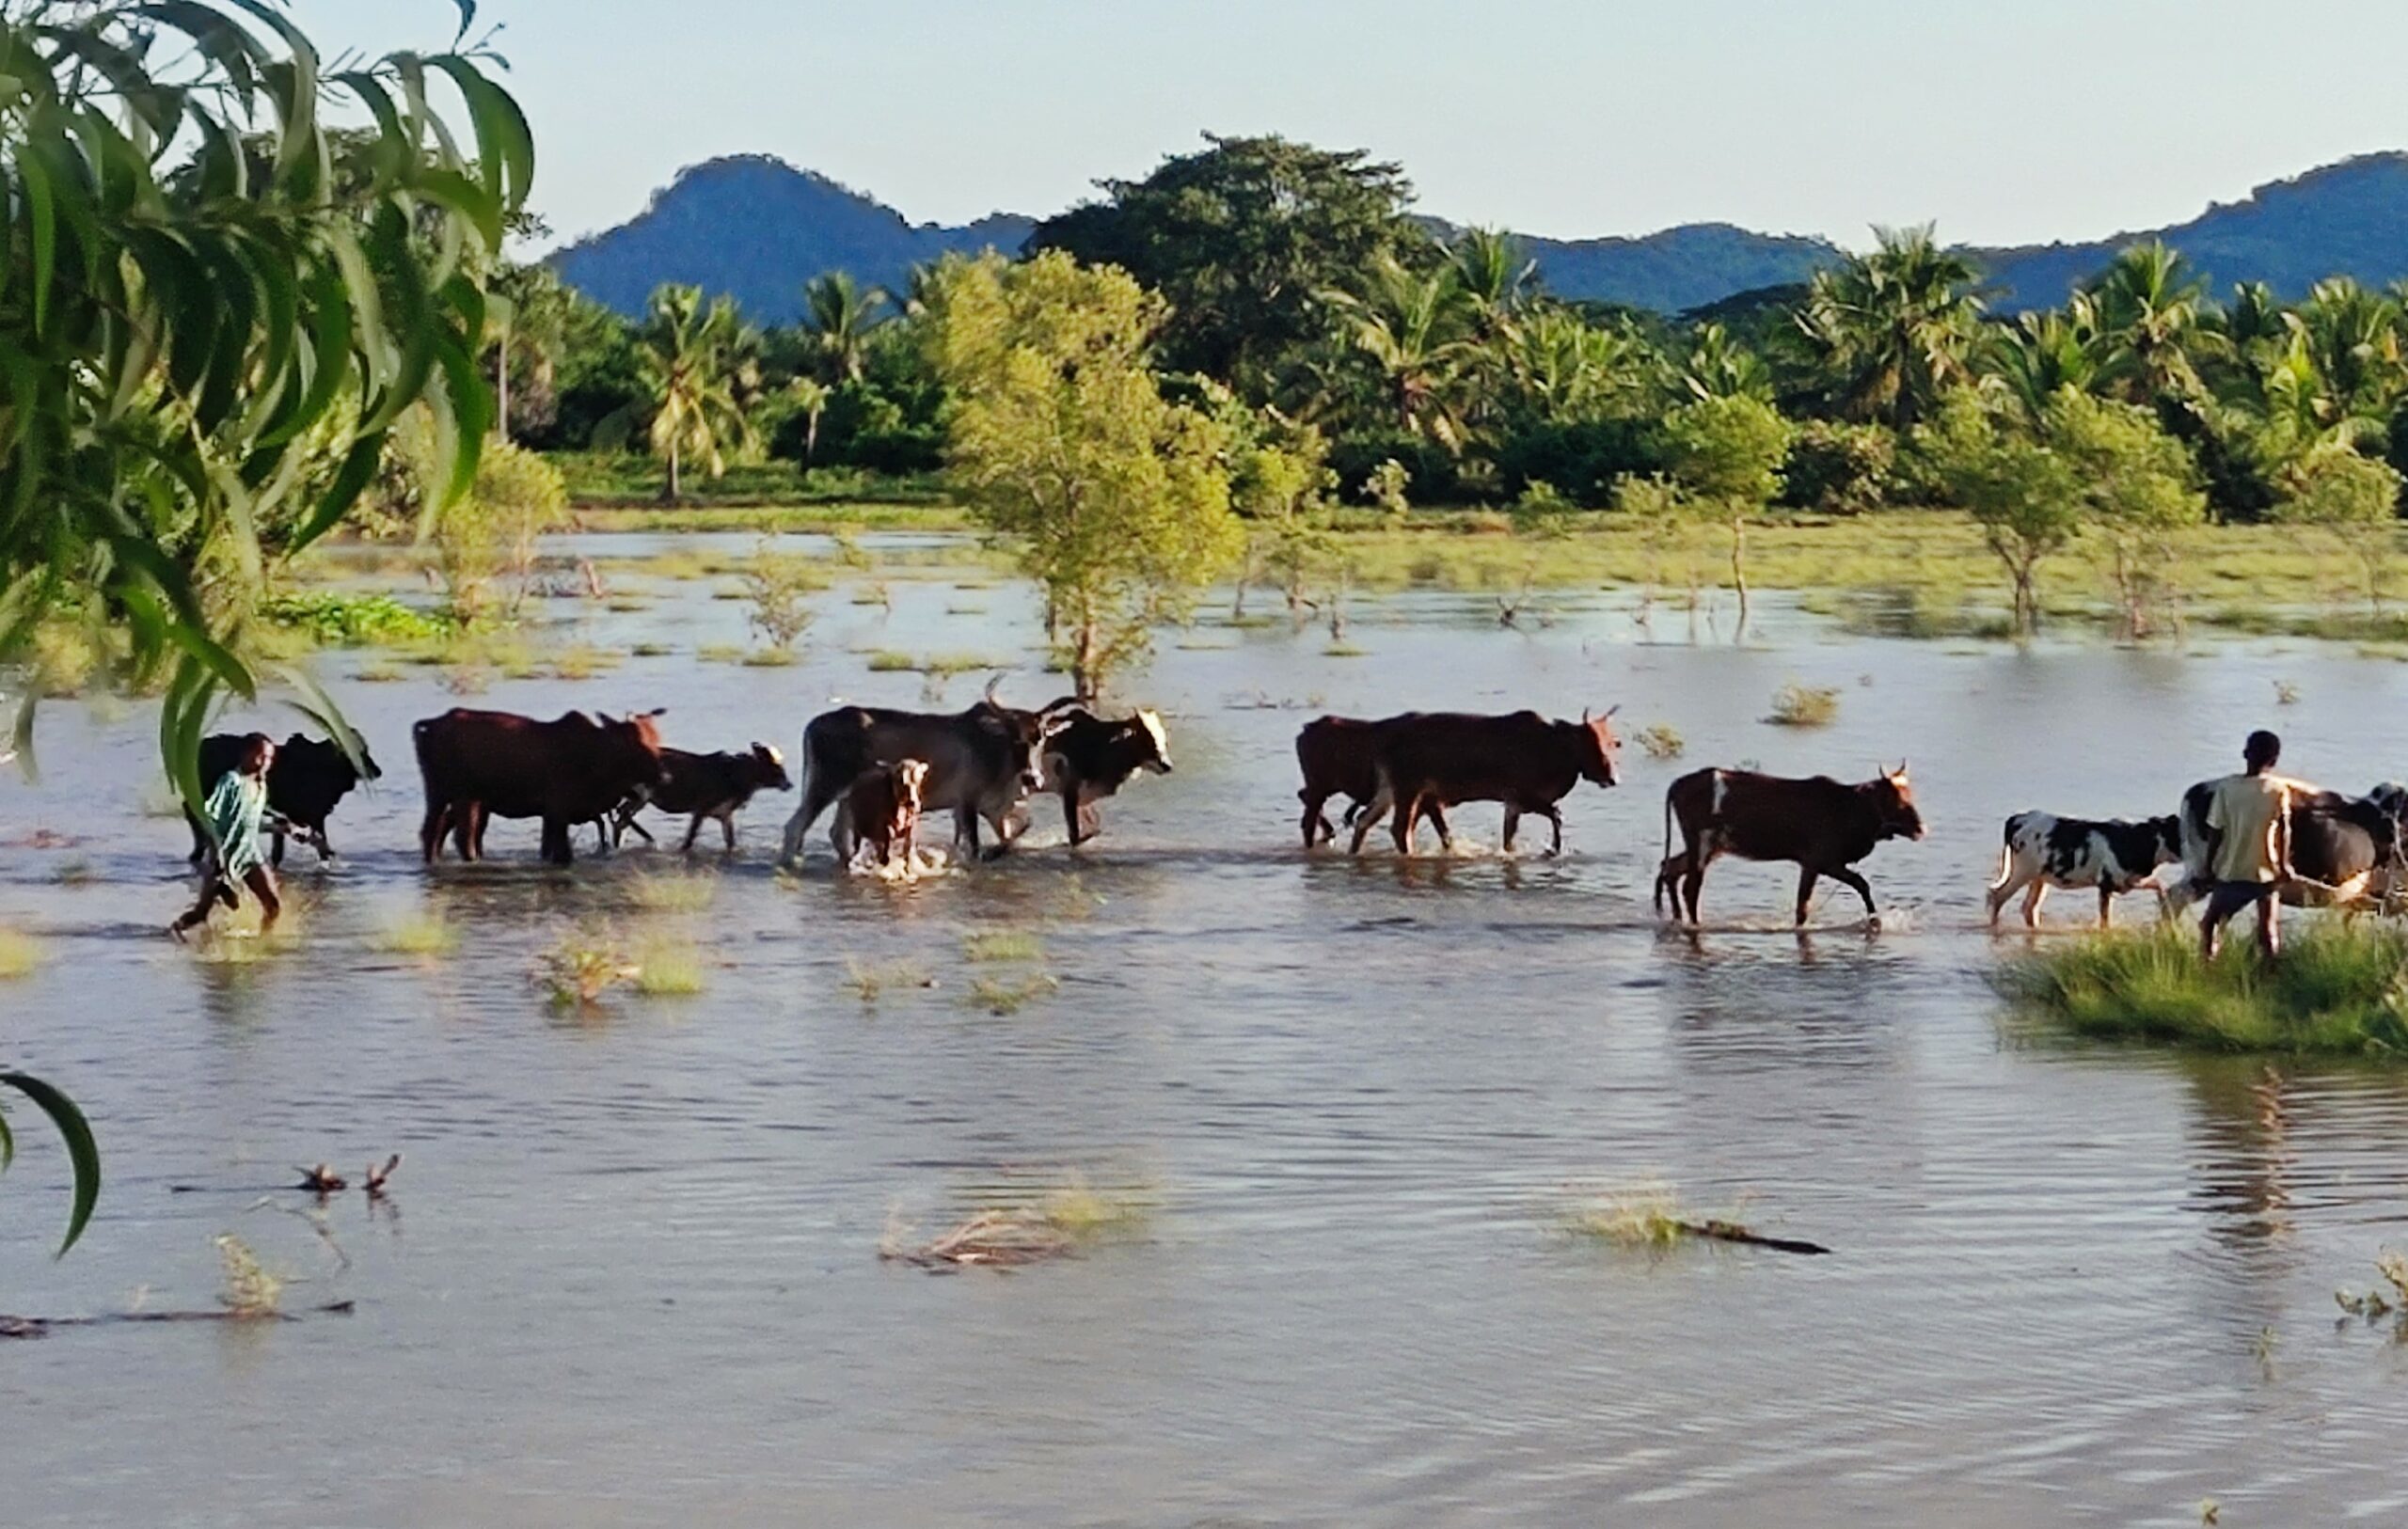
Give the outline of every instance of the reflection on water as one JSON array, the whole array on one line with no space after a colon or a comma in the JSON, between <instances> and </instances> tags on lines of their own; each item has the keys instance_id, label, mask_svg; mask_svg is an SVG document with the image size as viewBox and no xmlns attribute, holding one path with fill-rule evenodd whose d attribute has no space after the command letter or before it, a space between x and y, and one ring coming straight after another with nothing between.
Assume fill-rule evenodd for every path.
<instances>
[{"instance_id":1,"label":"reflection on water","mask_svg":"<svg viewBox=\"0 0 2408 1529\"><path fill-rule=\"evenodd\" d=\"M341 812L340 862L296 871L298 949L202 962L156 933L182 898L179 828L140 814L153 748L147 717L65 706L45 712L43 782L0 784L0 917L41 931L52 961L0 995L5 1054L71 1084L101 1121L111 1182L86 1246L49 1262L64 1187L36 1127L0 1194L0 1309L51 1314L212 1299L216 1232L234 1231L289 1277L293 1303L354 1297L358 1314L229 1336L205 1329L96 1329L0 1352L0 1402L11 1523L1287 1522L2190 1522L2210 1495L2231 1522L2384 1521L2408 1507L2391 1458L2408 1358L2381 1330L2333 1328L2332 1288L2364 1285L2408 1206L2408 1084L2379 1073L2056 1049L2002 1032L1983 974L2003 949L1978 927L2002 816L2024 808L2138 815L2220 769L2286 679L2302 696L2279 719L2304 773L2347 785L2402 774L2384 729L2398 667L2305 645L2183 655L1861 640L1776 608L1759 647L1648 644L1616 597L1565 598L1548 628L1499 630L1489 602L1423 591L1364 605L1349 660L1280 628L1212 631L1165 648L1141 694L1171 715L1180 768L1105 804L1106 837L1073 857L1046 818L1025 856L907 885L770 872L785 796L759 799L705 908L649 912L636 880L674 859L653 851L543 869L531 825L497 825L488 865L420 868L406 724L454 701L426 675L341 692L394 774ZM1564 858L1355 862L1295 848L1292 733L1313 712L1614 703L1633 725L1674 724L1688 752L1569 798ZM933 564L895 581L892 611L827 593L802 664L766 671L697 660L696 648L744 641L741 604L612 565L642 612L549 601L563 640L669 646L585 683L498 680L481 703L532 711L665 704L673 743L785 745L832 699L918 705L922 676L865 673L864 650L1007 656L1006 697L1044 701L1027 591ZM1933 834L1868 862L1891 926L1867 935L1844 891L1804 939L1785 929L1791 874L1723 863L1699 939L1663 932L1647 906L1670 778L1706 762L1854 776L1909 756ZM1078 1174L1159 1201L1142 1239L1018 1274L931 1277L875 1259L890 1211L937 1218L992 1190ZM1624 1256L1557 1231L1580 1191L1650 1182L1838 1251L1814 1261L1734 1250ZM541 951L584 927L691 941L708 990L556 1017L529 979ZM253 1203L302 1161L358 1165L405 1152L389 1204L331 1200L327 1233ZM1789 680L1843 687L1838 721L1802 734L1758 720ZM460 936L452 955L390 954L382 934L405 915L437 917ZM1061 984L1006 1015L969 1001L974 982ZM1008 961L969 961L965 937L1006 927L1035 937ZM1467 807L1460 837L1493 845L1495 809ZM858 970L932 978L861 995ZM746 537L673 544L740 556Z\"/></svg>"}]
</instances>

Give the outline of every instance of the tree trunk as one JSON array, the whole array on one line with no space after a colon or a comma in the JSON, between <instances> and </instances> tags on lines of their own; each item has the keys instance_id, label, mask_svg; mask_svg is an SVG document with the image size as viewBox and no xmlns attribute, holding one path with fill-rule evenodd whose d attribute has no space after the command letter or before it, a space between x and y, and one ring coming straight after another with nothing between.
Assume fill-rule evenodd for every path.
<instances>
[{"instance_id":1,"label":"tree trunk","mask_svg":"<svg viewBox=\"0 0 2408 1529\"><path fill-rule=\"evenodd\" d=\"M506 321L502 326L498 352L496 388L497 412L496 426L499 436L504 442L510 441L510 382L511 326Z\"/></svg>"},{"instance_id":2,"label":"tree trunk","mask_svg":"<svg viewBox=\"0 0 2408 1529\"><path fill-rule=\"evenodd\" d=\"M2034 560L2026 559L2014 565L2015 595L2015 624L2019 635L2028 637L2036 634L2037 622L2036 600L2034 588Z\"/></svg>"},{"instance_id":3,"label":"tree trunk","mask_svg":"<svg viewBox=\"0 0 2408 1529\"><path fill-rule=\"evenodd\" d=\"M1092 703L1099 696L1101 676L1097 670L1100 645L1097 625L1091 619L1080 625L1072 675L1075 692L1081 701Z\"/></svg>"},{"instance_id":4,"label":"tree trunk","mask_svg":"<svg viewBox=\"0 0 2408 1529\"><path fill-rule=\"evenodd\" d=\"M1745 569L1746 529L1744 515L1735 514L1732 523L1732 540L1731 561L1738 609L1735 640L1744 640L1749 620L1751 595Z\"/></svg>"},{"instance_id":5,"label":"tree trunk","mask_svg":"<svg viewBox=\"0 0 2408 1529\"><path fill-rule=\"evenodd\" d=\"M821 411L815 408L807 413L805 464L811 464L816 458L816 434L820 424Z\"/></svg>"},{"instance_id":6,"label":"tree trunk","mask_svg":"<svg viewBox=\"0 0 2408 1529\"><path fill-rule=\"evenodd\" d=\"M678 444L673 436L670 447L662 502L673 504L678 500L681 492L680 470L680 451Z\"/></svg>"}]
</instances>

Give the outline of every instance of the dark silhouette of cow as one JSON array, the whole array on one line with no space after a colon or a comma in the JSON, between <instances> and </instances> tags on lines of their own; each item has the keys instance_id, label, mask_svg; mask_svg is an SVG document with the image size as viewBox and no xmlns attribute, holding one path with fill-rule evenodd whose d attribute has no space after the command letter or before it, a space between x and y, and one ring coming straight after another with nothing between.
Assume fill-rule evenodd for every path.
<instances>
[{"instance_id":1,"label":"dark silhouette of cow","mask_svg":"<svg viewBox=\"0 0 2408 1529\"><path fill-rule=\"evenodd\" d=\"M649 843L657 842L637 819L645 808L690 817L679 852L689 852L704 822L716 819L721 824L726 850L736 849L735 816L759 790L792 790L781 750L757 741L745 752L722 751L705 754L667 748L660 749L661 783L646 796L637 796L620 804L609 838L614 845L631 829Z\"/></svg>"},{"instance_id":2,"label":"dark silhouette of cow","mask_svg":"<svg viewBox=\"0 0 2408 1529\"><path fill-rule=\"evenodd\" d=\"M569 832L574 825L603 820L634 794L649 794L661 784L660 746L654 713L598 718L575 710L548 722L509 713L457 708L414 725L413 739L426 790L426 812L420 831L423 859L433 864L447 828L465 861L483 858L484 828L491 817L541 819L543 859L565 866L575 859Z\"/></svg>"},{"instance_id":3,"label":"dark silhouette of cow","mask_svg":"<svg viewBox=\"0 0 2408 1529\"><path fill-rule=\"evenodd\" d=\"M326 820L344 796L364 780L381 780L381 771L363 742L356 764L337 743L294 733L276 749L267 777L267 828L271 837L271 864L282 866L288 835L293 833L315 848L322 861L336 858L326 832ZM198 747L198 773L204 786L210 786L239 764L246 734L209 734ZM193 840L189 861L200 864L209 846L205 831L188 809L183 813Z\"/></svg>"},{"instance_id":4,"label":"dark silhouette of cow","mask_svg":"<svg viewBox=\"0 0 2408 1529\"><path fill-rule=\"evenodd\" d=\"M1561 852L1560 800L1583 779L1605 788L1618 783L1618 742L1610 727L1610 711L1600 717L1584 712L1578 722L1547 719L1529 710L1503 716L1449 713L1411 714L1374 724L1371 733L1375 795L1357 815L1351 848L1357 852L1379 813L1393 806L1392 836L1399 855L1411 855L1418 820L1426 812L1469 801L1492 800L1504 803L1502 846L1511 851L1521 816L1528 812L1547 818L1552 829L1550 855ZM1442 816L1434 818L1443 845L1453 846Z\"/></svg>"},{"instance_id":5,"label":"dark silhouette of cow","mask_svg":"<svg viewBox=\"0 0 2408 1529\"><path fill-rule=\"evenodd\" d=\"M1693 926L1699 922L1699 896L1706 868L1722 854L1759 861L1789 861L1801 867L1795 919L1803 927L1816 880L1827 875L1857 891L1869 919L1878 919L1870 885L1852 868L1886 839L1920 840L1925 832L1903 764L1866 781L1847 785L1826 777L1793 779L1716 767L1694 771L1674 780L1667 790L1665 850L1655 886L1655 905L1660 913L1668 891L1673 894L1675 912ZM1672 853L1671 835L1677 822L1685 847Z\"/></svg>"}]
</instances>

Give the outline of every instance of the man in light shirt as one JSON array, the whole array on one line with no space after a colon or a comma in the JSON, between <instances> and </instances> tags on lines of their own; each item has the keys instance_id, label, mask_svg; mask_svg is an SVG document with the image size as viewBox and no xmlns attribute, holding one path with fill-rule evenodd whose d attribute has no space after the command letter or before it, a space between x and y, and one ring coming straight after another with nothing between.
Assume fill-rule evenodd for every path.
<instances>
[{"instance_id":1,"label":"man in light shirt","mask_svg":"<svg viewBox=\"0 0 2408 1529\"><path fill-rule=\"evenodd\" d=\"M2208 835L2210 885L2202 923L2202 950L2211 961L2220 950L2224 925L2246 907L2257 906L2258 947L2269 961L2279 950L2278 917L2281 885L2290 878L2290 800L2299 784L2273 773L2282 747L2274 733L2260 730L2250 734L2244 749L2245 772L2215 781L2204 819Z\"/></svg>"}]
</instances>

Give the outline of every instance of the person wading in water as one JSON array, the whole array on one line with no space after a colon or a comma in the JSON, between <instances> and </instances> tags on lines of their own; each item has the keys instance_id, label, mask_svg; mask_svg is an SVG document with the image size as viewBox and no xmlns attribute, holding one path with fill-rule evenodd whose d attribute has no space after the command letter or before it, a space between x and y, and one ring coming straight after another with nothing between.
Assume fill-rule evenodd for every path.
<instances>
[{"instance_id":1,"label":"person wading in water","mask_svg":"<svg viewBox=\"0 0 2408 1529\"><path fill-rule=\"evenodd\" d=\"M261 934L273 927L282 909L276 880L261 851L261 835L267 796L266 776L276 749L271 738L255 733L245 737L238 764L216 780L206 804L205 816L214 844L205 862L202 891L197 904L171 925L169 933L182 942L187 931L205 922L214 906L221 903L230 909L240 905L238 888L247 888L261 905Z\"/></svg>"},{"instance_id":2,"label":"person wading in water","mask_svg":"<svg viewBox=\"0 0 2408 1529\"><path fill-rule=\"evenodd\" d=\"M2273 774L2282 748L2277 735L2261 730L2250 734L2244 748L2244 772L2215 782L2205 815L2211 882L2201 926L2203 955L2211 961L2220 950L2225 924L2253 904L2258 909L2258 944L2269 962L2279 953L2278 926L2281 886L2291 877L2290 798L2300 784Z\"/></svg>"}]
</instances>

